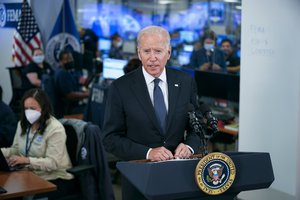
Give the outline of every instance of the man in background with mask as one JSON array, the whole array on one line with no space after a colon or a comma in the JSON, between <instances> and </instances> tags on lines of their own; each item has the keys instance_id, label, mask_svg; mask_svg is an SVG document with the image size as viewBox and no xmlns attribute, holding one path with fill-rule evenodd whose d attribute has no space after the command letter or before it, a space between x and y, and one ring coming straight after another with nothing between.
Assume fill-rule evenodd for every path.
<instances>
[{"instance_id":1,"label":"man in background with mask","mask_svg":"<svg viewBox=\"0 0 300 200\"><path fill-rule=\"evenodd\" d=\"M116 33L111 36L111 48L109 52L109 58L119 59L123 59L124 58L122 50L123 42L123 41L119 34L117 33Z\"/></svg>"},{"instance_id":2,"label":"man in background with mask","mask_svg":"<svg viewBox=\"0 0 300 200\"><path fill-rule=\"evenodd\" d=\"M191 56L190 63L190 67L196 70L207 71L217 71L221 72L221 71L225 72L226 70L225 60L223 52L221 50L217 49L215 45L216 37L215 33L210 30L205 32L201 40L201 42L202 48L193 52Z\"/></svg>"},{"instance_id":3,"label":"man in background with mask","mask_svg":"<svg viewBox=\"0 0 300 200\"><path fill-rule=\"evenodd\" d=\"M27 89L36 88L40 88L42 84L42 77L45 73L46 74L50 76L53 76L53 70L47 62L45 62L45 58L43 50L39 48L34 48L32 54L32 61L29 65L25 67L24 73L25 77L23 80L23 88L27 90Z\"/></svg>"},{"instance_id":4,"label":"man in background with mask","mask_svg":"<svg viewBox=\"0 0 300 200\"><path fill-rule=\"evenodd\" d=\"M62 50L59 55L59 66L56 70L54 80L55 78L55 85L56 91L57 101L55 105L55 113L57 118L60 118L67 114L79 114L84 112L86 104L80 104L80 101L89 97L89 91L84 89L79 82L79 78L75 71L74 66L74 62L73 57L71 52L64 50Z\"/></svg>"}]
</instances>

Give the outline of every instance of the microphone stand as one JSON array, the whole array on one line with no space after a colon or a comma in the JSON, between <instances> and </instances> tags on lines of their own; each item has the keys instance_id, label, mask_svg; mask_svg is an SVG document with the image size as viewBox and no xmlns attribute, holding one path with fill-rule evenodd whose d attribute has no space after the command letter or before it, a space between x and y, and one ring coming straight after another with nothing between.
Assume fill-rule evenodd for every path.
<instances>
[{"instance_id":1,"label":"microphone stand","mask_svg":"<svg viewBox=\"0 0 300 200\"><path fill-rule=\"evenodd\" d=\"M189 118L189 122L190 126L194 132L200 136L200 148L201 154L205 156L206 155L208 154L208 149L207 144L208 138L206 136L205 132L206 132L203 127L203 122L202 124L196 115L197 114L193 111L189 112L188 111Z\"/></svg>"}]
</instances>

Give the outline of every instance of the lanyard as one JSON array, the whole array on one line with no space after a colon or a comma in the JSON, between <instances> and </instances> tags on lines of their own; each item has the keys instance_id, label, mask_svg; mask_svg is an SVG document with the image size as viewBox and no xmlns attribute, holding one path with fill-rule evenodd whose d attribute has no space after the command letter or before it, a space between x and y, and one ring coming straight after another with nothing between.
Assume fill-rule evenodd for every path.
<instances>
[{"instance_id":1,"label":"lanyard","mask_svg":"<svg viewBox=\"0 0 300 200\"><path fill-rule=\"evenodd\" d=\"M29 141L30 126L27 130L26 139L25 152L25 156L28 157L28 154L31 147L33 141L38 133L39 130L36 131L33 136L30 142Z\"/></svg>"}]
</instances>

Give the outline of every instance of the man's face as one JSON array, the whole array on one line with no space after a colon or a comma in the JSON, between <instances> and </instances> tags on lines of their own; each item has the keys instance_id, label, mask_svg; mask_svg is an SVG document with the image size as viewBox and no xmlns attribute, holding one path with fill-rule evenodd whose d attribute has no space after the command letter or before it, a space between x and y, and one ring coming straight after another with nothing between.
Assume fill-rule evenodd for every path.
<instances>
[{"instance_id":1,"label":"man's face","mask_svg":"<svg viewBox=\"0 0 300 200\"><path fill-rule=\"evenodd\" d=\"M161 74L167 62L170 57L171 51L171 47L167 45L166 38L165 38L161 36L148 34L144 34L140 39L140 45L138 49L138 54L141 61L145 70L152 76L155 77L159 77Z\"/></svg>"},{"instance_id":2,"label":"man's face","mask_svg":"<svg viewBox=\"0 0 300 200\"><path fill-rule=\"evenodd\" d=\"M229 42L223 42L221 46L221 48L225 54L226 55L230 55L232 52L232 48Z\"/></svg>"},{"instance_id":3,"label":"man's face","mask_svg":"<svg viewBox=\"0 0 300 200\"><path fill-rule=\"evenodd\" d=\"M66 53L68 54L64 54L61 62L62 62L63 65L67 64L65 63L73 62L73 57L71 53Z\"/></svg>"}]
</instances>

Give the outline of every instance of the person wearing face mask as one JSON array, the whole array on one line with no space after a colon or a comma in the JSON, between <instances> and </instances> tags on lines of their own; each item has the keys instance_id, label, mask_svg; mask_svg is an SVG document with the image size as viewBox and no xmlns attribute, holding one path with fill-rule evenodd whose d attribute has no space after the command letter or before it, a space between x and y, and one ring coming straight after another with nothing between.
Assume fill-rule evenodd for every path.
<instances>
[{"instance_id":1,"label":"person wearing face mask","mask_svg":"<svg viewBox=\"0 0 300 200\"><path fill-rule=\"evenodd\" d=\"M198 50L193 51L190 61L190 66L188 67L195 69L195 70L208 71L214 71L225 72L226 70L225 60L223 52L217 48L216 48L215 44L216 38L215 33L212 31L208 31L206 32L205 32L201 40L202 47Z\"/></svg>"},{"instance_id":2,"label":"person wearing face mask","mask_svg":"<svg viewBox=\"0 0 300 200\"><path fill-rule=\"evenodd\" d=\"M223 39L221 43L221 48L224 53L226 61L226 63L227 71L233 73L239 73L240 69L240 58L236 56L236 54L233 50L232 45L232 41L229 39Z\"/></svg>"},{"instance_id":3,"label":"person wearing face mask","mask_svg":"<svg viewBox=\"0 0 300 200\"><path fill-rule=\"evenodd\" d=\"M45 74L49 75L50 77L53 76L54 71L53 70L50 65L46 62L45 61L45 57L43 52L42 49L38 48L34 48L36 49L33 49L32 58L33 63L32 61L28 66L27 65L24 71L25 76L24 80L22 84L24 89L38 88L41 87L42 83L42 76Z\"/></svg>"},{"instance_id":4,"label":"person wearing face mask","mask_svg":"<svg viewBox=\"0 0 300 200\"><path fill-rule=\"evenodd\" d=\"M55 195L63 194L65 190L72 186L72 182L73 176L66 171L67 169L72 167L72 165L66 147L66 135L64 127L57 119L53 117L52 112L51 105L45 92L40 89L36 88L27 91L24 95L21 102L22 112L20 121L18 123L16 132L12 146L8 148L1 148L1 150L11 166L24 165L31 170L37 175L44 179L52 182L58 186L58 190L52 194ZM57 199L53 197L52 199Z\"/></svg>"},{"instance_id":5,"label":"person wearing face mask","mask_svg":"<svg viewBox=\"0 0 300 200\"><path fill-rule=\"evenodd\" d=\"M123 44L123 40L122 39L118 33L116 33L111 36L111 47L109 53L109 58L119 59L123 59L124 57L122 49Z\"/></svg>"},{"instance_id":6,"label":"person wearing face mask","mask_svg":"<svg viewBox=\"0 0 300 200\"><path fill-rule=\"evenodd\" d=\"M74 62L73 57L71 52L64 50L62 50L59 55L59 65L55 72L54 79L55 87L57 95L57 99L55 107L55 117L60 118L67 114L77 114L84 113L86 104L78 104L82 100L88 98L89 94L89 90L84 90L82 85L80 83L80 78L74 68Z\"/></svg>"}]
</instances>

